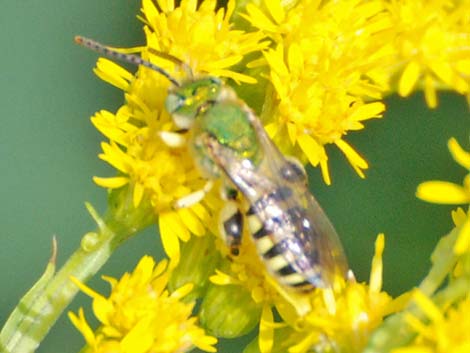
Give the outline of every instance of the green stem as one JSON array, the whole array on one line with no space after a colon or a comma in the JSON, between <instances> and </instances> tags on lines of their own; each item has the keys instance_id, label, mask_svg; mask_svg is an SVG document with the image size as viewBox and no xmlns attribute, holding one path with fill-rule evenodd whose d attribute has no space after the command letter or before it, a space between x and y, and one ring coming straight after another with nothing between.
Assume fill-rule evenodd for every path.
<instances>
[{"instance_id":1,"label":"green stem","mask_svg":"<svg viewBox=\"0 0 470 353\"><path fill-rule=\"evenodd\" d=\"M95 275L100 268L104 265L118 246L137 232L147 226L154 220L153 214L147 204L136 209L132 207L130 188L123 188L111 194L109 200L109 209L105 217L101 219L91 205L87 204L88 210L99 226L96 232L88 233L83 237L80 246L72 255L59 271L54 276L55 264L55 257L54 252L44 274L39 280L21 300L8 319L0 334L0 351L8 353L23 353L34 352L58 318L75 296L78 290L77 286L70 281L71 275L84 283Z\"/></svg>"}]
</instances>

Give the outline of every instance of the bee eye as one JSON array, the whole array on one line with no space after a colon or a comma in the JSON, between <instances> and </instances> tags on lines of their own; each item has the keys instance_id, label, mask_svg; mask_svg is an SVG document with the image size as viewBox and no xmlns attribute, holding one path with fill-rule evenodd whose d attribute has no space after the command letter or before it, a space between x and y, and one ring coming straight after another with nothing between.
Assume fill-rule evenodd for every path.
<instances>
[{"instance_id":1,"label":"bee eye","mask_svg":"<svg viewBox=\"0 0 470 353\"><path fill-rule=\"evenodd\" d=\"M286 157L286 164L281 168L280 173L283 178L287 181L292 182L307 182L307 175L305 170L301 163L295 158L291 157Z\"/></svg>"}]
</instances>

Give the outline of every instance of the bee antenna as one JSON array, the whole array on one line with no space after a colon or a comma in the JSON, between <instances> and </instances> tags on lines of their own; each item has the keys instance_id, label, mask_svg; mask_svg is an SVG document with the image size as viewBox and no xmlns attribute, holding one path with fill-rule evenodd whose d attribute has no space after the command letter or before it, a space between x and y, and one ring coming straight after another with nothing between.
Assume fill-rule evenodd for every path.
<instances>
[{"instance_id":1,"label":"bee antenna","mask_svg":"<svg viewBox=\"0 0 470 353\"><path fill-rule=\"evenodd\" d=\"M181 67L188 77L191 79L194 77L191 67L180 59L170 54L157 50L153 48L149 48L148 51L164 59L168 60Z\"/></svg>"},{"instance_id":2,"label":"bee antenna","mask_svg":"<svg viewBox=\"0 0 470 353\"><path fill-rule=\"evenodd\" d=\"M141 65L149 68L159 73L165 77L174 85L178 87L182 85L179 82L174 78L165 70L159 66L155 65L148 61L143 59L139 55L127 54L121 53L109 47L90 39L80 36L76 36L75 41L76 43L99 53L111 58L113 58L136 65ZM181 62L182 67L183 63L179 60L178 65ZM175 62L172 58L171 60ZM180 60L175 58L173 59Z\"/></svg>"}]
</instances>

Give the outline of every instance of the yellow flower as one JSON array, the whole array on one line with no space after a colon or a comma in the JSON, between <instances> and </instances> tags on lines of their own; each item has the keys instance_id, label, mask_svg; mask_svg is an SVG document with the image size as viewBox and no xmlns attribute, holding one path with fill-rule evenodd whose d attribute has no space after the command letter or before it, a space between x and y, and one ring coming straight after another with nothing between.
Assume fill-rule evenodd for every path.
<instances>
[{"instance_id":1,"label":"yellow flower","mask_svg":"<svg viewBox=\"0 0 470 353\"><path fill-rule=\"evenodd\" d=\"M264 59L254 61L253 66L267 65L269 70L268 76L275 93L267 92L267 101L273 101L273 106L261 115L269 133L287 154L298 154L303 161L307 160L314 166L320 165L325 183L330 183L325 145L334 144L341 150L358 174L364 178L364 170L368 168L367 162L345 140L345 135L350 131L362 129L364 121L381 116L385 108L380 100L384 94L395 91L404 96L408 96L417 88L423 88L428 105L434 108L437 104L436 89L451 89L461 94L470 94L470 5L468 1L427 0L411 1L396 0L388 1L328 1L300 0L292 2L275 0L248 3L244 17L274 42L274 46L264 52Z\"/></svg>"},{"instance_id":2,"label":"yellow flower","mask_svg":"<svg viewBox=\"0 0 470 353\"><path fill-rule=\"evenodd\" d=\"M470 173L465 176L462 186L451 182L441 181L429 181L421 183L418 187L416 192L416 196L424 201L442 204L470 204ZM459 228L459 236L454 248L455 254L460 255L470 251L470 217L462 210L453 213L454 222ZM451 138L448 143L449 150L454 160L468 171L470 171L470 153L462 149L462 148L454 138Z\"/></svg>"},{"instance_id":3,"label":"yellow flower","mask_svg":"<svg viewBox=\"0 0 470 353\"><path fill-rule=\"evenodd\" d=\"M318 290L311 295L312 309L307 315L298 319L295 324L294 331L289 338L292 343L288 349L288 353L303 353L309 351L314 347L320 348L324 351L347 352L361 352L365 346L373 330L381 324L385 316L403 309L405 296L393 300L386 292L382 291L382 254L384 246L384 237L381 233L376 240L375 254L373 259L369 284L350 281L334 291L328 290Z\"/></svg>"},{"instance_id":4,"label":"yellow flower","mask_svg":"<svg viewBox=\"0 0 470 353\"><path fill-rule=\"evenodd\" d=\"M289 307L296 315L303 315L311 308L305 295L287 290L279 284L267 270L266 266L261 260L250 234L245 231L239 250L239 255L231 257L225 264L227 268L216 270L216 274L210 277L211 282L218 285L233 285L242 287L250 293L252 299L256 304L264 307L264 311L273 306ZM228 256L226 246L221 243L218 247L222 253Z\"/></svg>"},{"instance_id":5,"label":"yellow flower","mask_svg":"<svg viewBox=\"0 0 470 353\"><path fill-rule=\"evenodd\" d=\"M258 342L259 351L263 353L278 352L302 353L309 351L314 347L341 352L361 352L374 329L379 326L385 316L401 310L405 302L403 298L393 300L386 292L382 291L382 254L384 246L384 235L379 235L376 242L375 254L373 259L369 284L338 280L334 289L318 289L310 293L293 293L279 286L266 271L255 254L248 249L241 251L239 257L234 258L229 270L224 272L220 271L211 278L212 282L221 285L233 286L233 292L239 286L249 290L254 301L262 306ZM282 322L274 321L273 308L280 314Z\"/></svg>"},{"instance_id":6,"label":"yellow flower","mask_svg":"<svg viewBox=\"0 0 470 353\"><path fill-rule=\"evenodd\" d=\"M421 199L428 202L444 204L459 204L470 203L470 174L467 174L463 181L463 185L460 185L444 181L430 181L421 183L418 187L416 192L416 196ZM448 147L454 160L468 171L470 173L470 153L462 149L462 148L454 138L451 138L448 143Z\"/></svg>"},{"instance_id":7,"label":"yellow flower","mask_svg":"<svg viewBox=\"0 0 470 353\"><path fill-rule=\"evenodd\" d=\"M170 147L159 137L162 132L176 130L173 121L164 108L164 103L170 83L157 73L145 68L139 68L136 77L115 63L105 59L100 59L95 70L97 75L125 92L126 103L115 114L105 111L98 112L92 119L93 125L111 141L102 143L103 153L99 156L118 170L119 174L111 178L94 177L95 183L106 188L118 188L128 184L133 189L133 201L135 208L144 200L149 200L159 218L159 226L164 248L174 265L179 261L180 253L179 240L187 241L191 234L204 235L213 224L213 210L220 208L220 200L215 191L199 203L187 208L174 208L176 201L193 192L203 189L206 181L196 169L188 149ZM247 33L232 29L229 21L234 5L234 1L229 1L227 10L222 9L216 10L216 1L210 0L204 1L197 8L197 2L192 0L182 1L180 7L175 7L174 1L158 1L159 10L151 0L143 0L142 9L147 43L145 47L135 49L142 52L142 56L150 59L170 72L178 78L183 74L175 64L154 53L168 53L187 63L195 74L201 73L230 78L243 82L255 82L251 77L231 71L230 67L240 62L246 54L264 47L259 33Z\"/></svg>"},{"instance_id":8,"label":"yellow flower","mask_svg":"<svg viewBox=\"0 0 470 353\"><path fill-rule=\"evenodd\" d=\"M195 317L191 317L194 302L185 303L183 299L191 290L192 285L188 284L170 293L166 290L169 274L167 267L167 262L163 261L156 265L153 259L148 256L144 256L132 274L127 273L119 280L108 277L104 278L111 286L111 294L106 298L80 282L75 281L82 291L93 298L93 310L101 325L94 333L86 320L82 308L77 315L69 312L69 317L78 330L83 334L88 346L87 352L146 353L163 353L186 352L196 347L209 352L215 352L213 345L217 342L216 338L206 335L203 329L198 326Z\"/></svg>"},{"instance_id":9,"label":"yellow flower","mask_svg":"<svg viewBox=\"0 0 470 353\"><path fill-rule=\"evenodd\" d=\"M466 297L453 305L447 305L443 307L439 307L430 299L417 290L414 293L413 298L425 315L426 319L421 320L410 314L407 317L407 322L417 334L416 338L409 346L392 350L392 353L465 353L470 351L470 317L468 314L470 311L470 298Z\"/></svg>"},{"instance_id":10,"label":"yellow flower","mask_svg":"<svg viewBox=\"0 0 470 353\"><path fill-rule=\"evenodd\" d=\"M452 212L452 217L456 226L458 229L458 236L456 242L454 246L454 254L459 255L470 254L470 209L466 214L460 207L456 211Z\"/></svg>"},{"instance_id":11,"label":"yellow flower","mask_svg":"<svg viewBox=\"0 0 470 353\"><path fill-rule=\"evenodd\" d=\"M230 67L240 62L246 54L261 50L269 43L259 43L264 36L259 32L246 33L240 30L233 30L230 21L235 5L235 0L229 0L225 11L223 7L217 10L217 0L205 0L198 5L198 0L183 0L179 7L175 7L176 1L156 1L161 11L159 11L152 0L142 0L143 21L146 25L145 31L149 48L173 55L187 64L196 73L209 73L214 76L223 77L228 77L241 82L257 82L254 78L229 70Z\"/></svg>"},{"instance_id":12,"label":"yellow flower","mask_svg":"<svg viewBox=\"0 0 470 353\"><path fill-rule=\"evenodd\" d=\"M226 266L222 269L216 270L216 274L210 277L211 282L215 284L220 293L218 295L229 297L231 292L238 293L248 293L248 298L242 297L247 303L243 306L250 309L251 312L246 313L247 319L246 321L248 325L254 320L258 321L260 326L260 332L266 331L266 324L272 332L272 315L271 311L273 306L283 307L287 306L295 312L294 316L299 312L305 313L309 308L309 304L302 300L302 296L286 292L267 271L266 267L260 259L255 246L249 234L245 232L240 247L238 256L235 256L219 266ZM219 248L224 255L228 256L228 252L225 245L219 242ZM231 310L230 306L221 305L219 309L222 315L226 315L225 310ZM233 322L232 326L238 328L239 322ZM226 286L226 289L221 291L219 286ZM213 302L220 300L216 297ZM208 302L207 305L213 305ZM267 321L267 317L271 319Z\"/></svg>"},{"instance_id":13,"label":"yellow flower","mask_svg":"<svg viewBox=\"0 0 470 353\"><path fill-rule=\"evenodd\" d=\"M373 81L376 70L391 52L380 33L389 28L389 22L383 13L384 7L381 1L340 1L322 2L306 0L298 1L293 8L286 10L280 0L265 0L264 7L248 4L246 17L252 25L265 32L276 44L264 53L264 59L256 63L269 65L269 78L275 90L273 108L263 113L262 118L270 135L285 153L303 156L314 166L320 165L325 183L331 184L325 145L334 144L339 148L359 175L364 178L364 170L368 168L367 162L343 138L348 132L363 129L363 121L381 117L385 107L379 100L387 88Z\"/></svg>"},{"instance_id":14,"label":"yellow flower","mask_svg":"<svg viewBox=\"0 0 470 353\"><path fill-rule=\"evenodd\" d=\"M220 285L237 285L245 287L251 294L253 300L257 303L272 303L273 299L277 297L276 290L273 286L275 282L267 271L258 254L255 246L249 234L245 233L239 249L239 255L232 257L228 264L229 268L225 271L221 270L217 270L215 275L210 277L211 282ZM223 244L218 246L224 254L227 255L226 246Z\"/></svg>"},{"instance_id":15,"label":"yellow flower","mask_svg":"<svg viewBox=\"0 0 470 353\"><path fill-rule=\"evenodd\" d=\"M159 216L159 226L163 245L169 257L176 263L179 259L179 239L187 241L192 233L200 236L206 234L206 228L203 224L208 224L211 216L210 207L207 203L200 203L184 209L175 209L173 205L180 198L194 191L202 188L205 182L194 168L194 164L186 149L173 149L167 146L158 136L159 132L165 130L171 124L170 117L160 109L156 107L150 107L137 96L128 96L128 105L124 106L115 114L105 111L98 112L92 119L93 124L111 141L102 143L103 153L99 156L118 170L118 176L109 178L93 178L98 185L109 188L118 188L129 183L133 190L133 202L135 207L139 206L143 199L148 199L155 211ZM157 84L152 90L158 95ZM147 77L146 83L153 82ZM162 96L165 89L161 88Z\"/></svg>"},{"instance_id":16,"label":"yellow flower","mask_svg":"<svg viewBox=\"0 0 470 353\"><path fill-rule=\"evenodd\" d=\"M436 89L451 89L461 94L470 94L470 40L469 1L461 1L429 0L405 1L388 1L387 8L390 13L394 31L393 41L398 56L394 60L395 64L390 66L399 72L399 79L397 91L402 96L408 96L418 84L423 87L427 104L434 109L437 105Z\"/></svg>"}]
</instances>

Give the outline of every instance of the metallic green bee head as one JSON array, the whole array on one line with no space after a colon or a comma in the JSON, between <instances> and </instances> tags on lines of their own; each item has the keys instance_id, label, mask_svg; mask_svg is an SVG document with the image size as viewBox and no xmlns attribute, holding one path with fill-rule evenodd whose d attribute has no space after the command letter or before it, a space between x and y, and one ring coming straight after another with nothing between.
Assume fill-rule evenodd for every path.
<instances>
[{"instance_id":1,"label":"metallic green bee head","mask_svg":"<svg viewBox=\"0 0 470 353\"><path fill-rule=\"evenodd\" d=\"M197 115L212 103L216 101L220 94L222 87L222 82L218 79L214 77L206 77L186 82L171 89L166 99L165 104L166 109L173 117L175 124L182 129L188 129L192 126Z\"/></svg>"},{"instance_id":2,"label":"metallic green bee head","mask_svg":"<svg viewBox=\"0 0 470 353\"><path fill-rule=\"evenodd\" d=\"M172 116L176 125L181 129L187 129L191 128L198 113L203 111L216 101L222 89L222 82L218 79L214 77L206 77L180 82L173 77L169 72L136 55L122 53L114 49L87 38L76 36L75 41L79 44L98 52L106 56L118 59L122 61L147 67L159 73L168 79L174 85L169 93L165 103L166 109ZM171 61L180 66L192 76L191 69L177 58L165 53L155 52L158 55Z\"/></svg>"}]
</instances>

